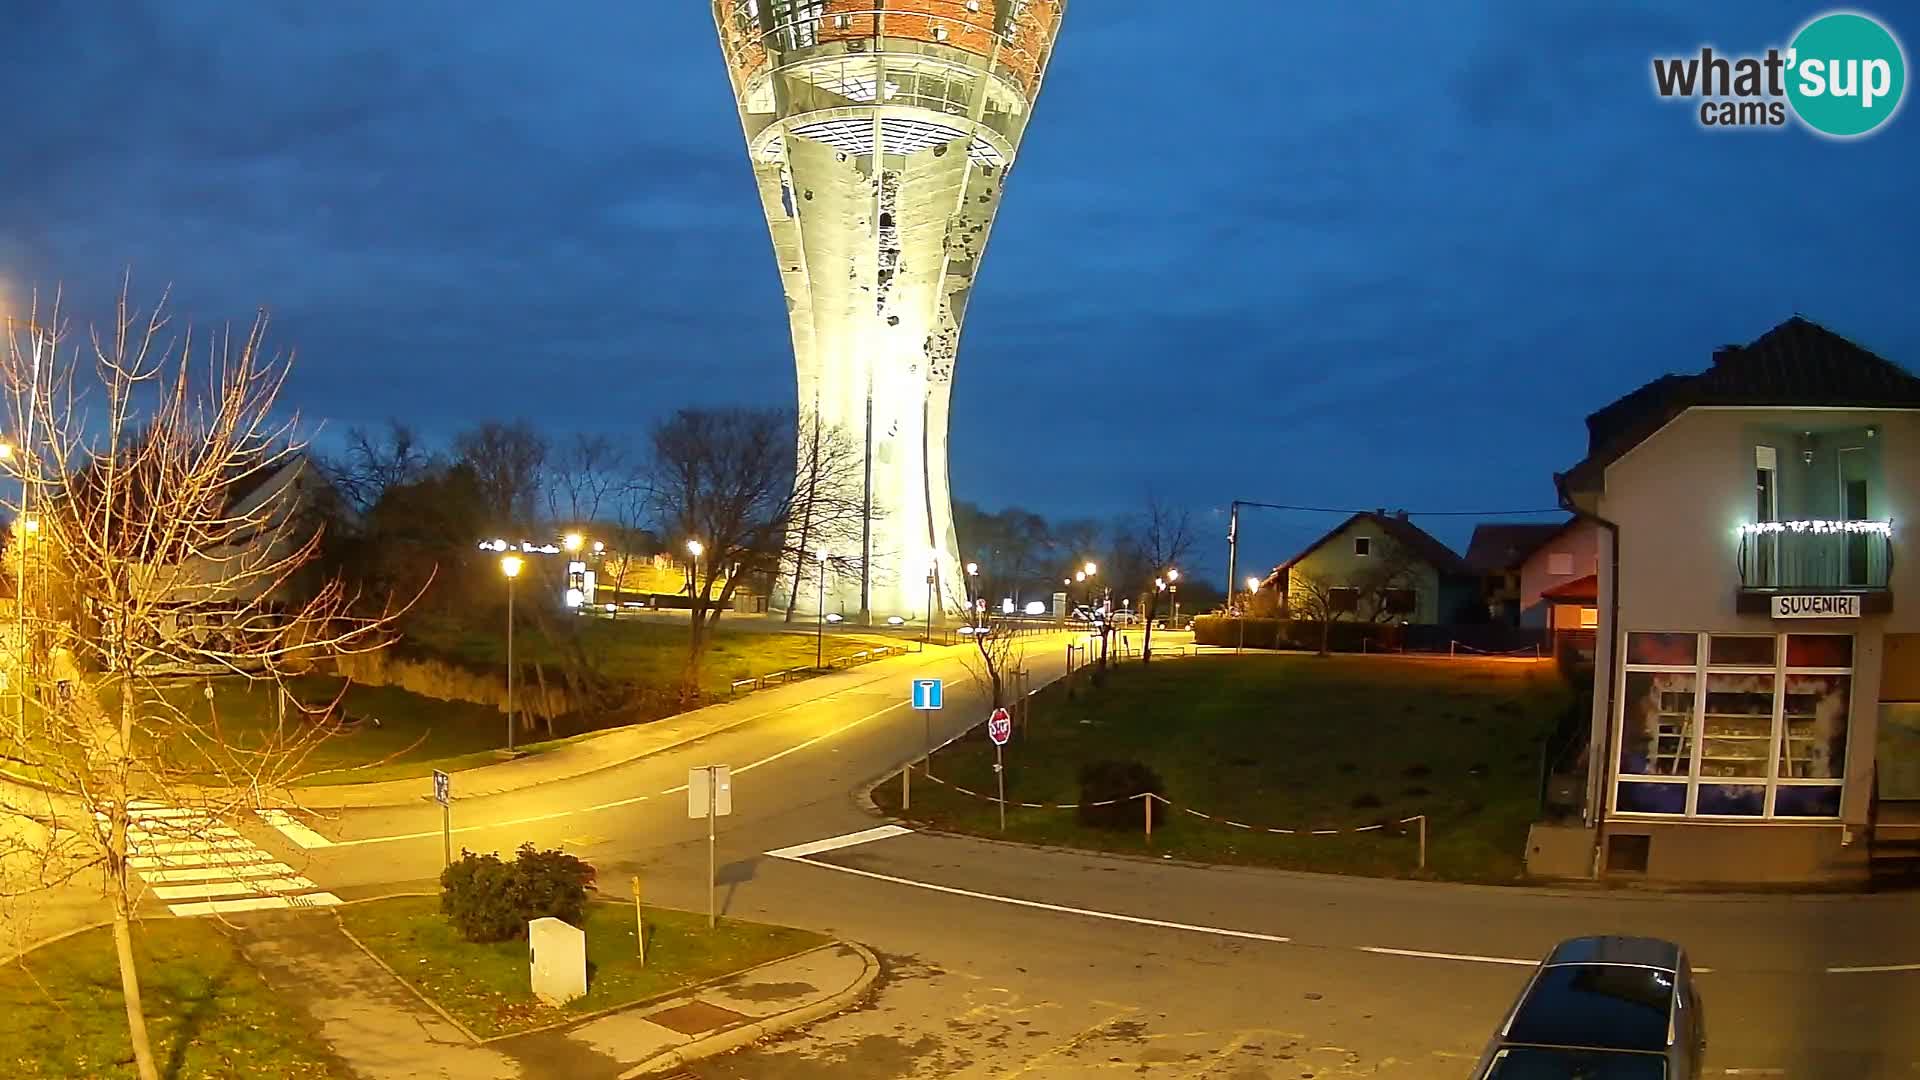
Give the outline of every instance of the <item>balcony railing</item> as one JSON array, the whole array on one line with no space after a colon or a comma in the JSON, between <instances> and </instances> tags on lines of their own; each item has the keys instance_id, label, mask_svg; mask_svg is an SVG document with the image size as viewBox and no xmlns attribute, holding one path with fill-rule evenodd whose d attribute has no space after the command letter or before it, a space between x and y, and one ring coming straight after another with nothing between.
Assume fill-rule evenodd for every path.
<instances>
[{"instance_id":1,"label":"balcony railing","mask_svg":"<svg viewBox=\"0 0 1920 1080\"><path fill-rule=\"evenodd\" d=\"M1820 589L1849 590L1887 590L1892 560L1892 522L1882 521L1806 521L1770 522L1742 525L1739 538L1739 563L1742 590L1796 591Z\"/></svg>"}]
</instances>

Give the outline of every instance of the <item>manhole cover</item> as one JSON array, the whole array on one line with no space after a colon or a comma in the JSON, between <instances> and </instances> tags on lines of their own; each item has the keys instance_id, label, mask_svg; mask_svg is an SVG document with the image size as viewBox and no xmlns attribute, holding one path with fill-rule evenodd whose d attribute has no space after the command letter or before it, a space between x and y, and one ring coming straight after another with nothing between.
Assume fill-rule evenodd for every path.
<instances>
[{"instance_id":1,"label":"manhole cover","mask_svg":"<svg viewBox=\"0 0 1920 1080\"><path fill-rule=\"evenodd\" d=\"M696 1035L749 1019L746 1015L695 1000L688 1004L648 1014L645 1019L683 1034Z\"/></svg>"}]
</instances>

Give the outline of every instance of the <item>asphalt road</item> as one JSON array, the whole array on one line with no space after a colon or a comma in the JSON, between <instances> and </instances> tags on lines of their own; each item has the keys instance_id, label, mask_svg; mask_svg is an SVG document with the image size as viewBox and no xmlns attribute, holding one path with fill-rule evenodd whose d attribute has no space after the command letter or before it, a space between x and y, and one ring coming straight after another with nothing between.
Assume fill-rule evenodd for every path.
<instances>
[{"instance_id":1,"label":"asphalt road","mask_svg":"<svg viewBox=\"0 0 1920 1080\"><path fill-rule=\"evenodd\" d=\"M683 788L689 766L726 762L735 768L735 814L720 824L718 902L725 913L815 928L872 945L888 970L869 1005L785 1038L695 1068L700 1077L779 1080L825 1077L1102 1077L1127 1073L1236 1079L1351 1076L1461 1077L1525 977L1528 964L1559 938L1591 932L1651 933L1682 941L1700 967L1710 1029L1709 1075L1878 1078L1920 1076L1920 1033L1907 1021L1920 1003L1920 908L1907 896L1716 896L1486 888L1203 867L907 833L793 859L766 852L871 829L880 823L855 801L864 786L921 753L928 734L906 702L908 673L899 665L880 675L861 669L814 683L824 696L690 745L534 791L457 802L455 846L504 851L525 840L562 845L597 864L608 892L624 894L629 875L640 875L650 901L697 909L706 905L706 821L689 820ZM356 811L312 823L333 845L304 850L264 826L248 834L344 898L430 881L441 866L440 812L424 799L421 807ZM956 652L926 656L912 671L948 679L947 709L935 715L937 741L980 719L985 709ZM1035 639L1030 650L1036 684L1060 669L1065 639Z\"/></svg>"}]
</instances>

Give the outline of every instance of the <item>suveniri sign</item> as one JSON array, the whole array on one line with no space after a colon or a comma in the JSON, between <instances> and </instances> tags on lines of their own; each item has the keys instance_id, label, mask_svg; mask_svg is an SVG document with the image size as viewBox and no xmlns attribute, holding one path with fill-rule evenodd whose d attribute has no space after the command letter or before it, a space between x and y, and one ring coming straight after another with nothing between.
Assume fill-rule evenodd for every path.
<instances>
[{"instance_id":1,"label":"suveniri sign","mask_svg":"<svg viewBox=\"0 0 1920 1080\"><path fill-rule=\"evenodd\" d=\"M1840 594L1836 595L1780 595L1772 597L1772 617L1778 619L1801 618L1858 618L1861 614L1861 597L1856 594Z\"/></svg>"}]
</instances>

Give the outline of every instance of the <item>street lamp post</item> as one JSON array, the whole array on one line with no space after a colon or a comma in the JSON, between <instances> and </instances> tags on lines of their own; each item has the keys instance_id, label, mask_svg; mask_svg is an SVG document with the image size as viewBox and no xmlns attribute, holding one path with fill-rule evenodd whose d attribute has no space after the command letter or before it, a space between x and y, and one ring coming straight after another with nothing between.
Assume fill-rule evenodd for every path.
<instances>
[{"instance_id":1,"label":"street lamp post","mask_svg":"<svg viewBox=\"0 0 1920 1080\"><path fill-rule=\"evenodd\" d=\"M931 634L934 612L938 552L929 551L927 563L927 569L926 582L928 586L928 609L926 615L926 624L925 645L931 645Z\"/></svg>"},{"instance_id":2,"label":"street lamp post","mask_svg":"<svg viewBox=\"0 0 1920 1080\"><path fill-rule=\"evenodd\" d=\"M514 584L523 566L523 559L516 555L507 555L502 557L500 564L501 570L507 581L507 678L506 693L507 715L506 748L509 753L513 753L515 742L515 714L513 641L514 643Z\"/></svg>"},{"instance_id":3,"label":"street lamp post","mask_svg":"<svg viewBox=\"0 0 1920 1080\"><path fill-rule=\"evenodd\" d=\"M965 565L969 610L969 623L977 631L979 627L979 621L977 617L979 602L979 594L977 584L979 565L975 562L969 562Z\"/></svg>"},{"instance_id":4,"label":"street lamp post","mask_svg":"<svg viewBox=\"0 0 1920 1080\"><path fill-rule=\"evenodd\" d=\"M686 547L691 557L689 564L688 579L688 592L690 597L696 594L698 587L698 566L699 560L704 550L703 544L698 539L690 539L687 543Z\"/></svg>"},{"instance_id":5,"label":"street lamp post","mask_svg":"<svg viewBox=\"0 0 1920 1080\"><path fill-rule=\"evenodd\" d=\"M824 587L828 555L823 548L816 552L817 563L818 593L816 609L816 670L823 665L823 648L825 617L824 606Z\"/></svg>"},{"instance_id":6,"label":"street lamp post","mask_svg":"<svg viewBox=\"0 0 1920 1080\"><path fill-rule=\"evenodd\" d=\"M1170 629L1178 629L1178 613L1177 584L1180 575L1177 568L1169 568L1166 575L1172 607Z\"/></svg>"}]
</instances>

